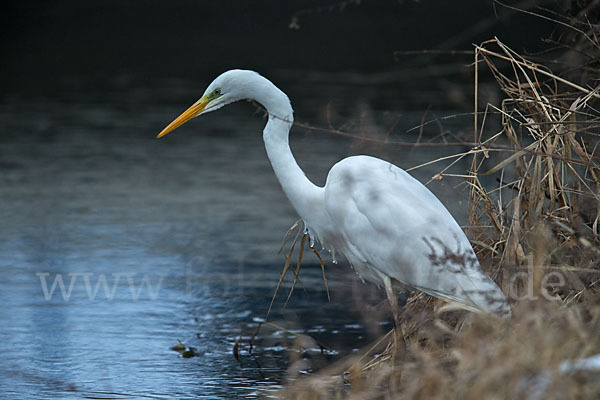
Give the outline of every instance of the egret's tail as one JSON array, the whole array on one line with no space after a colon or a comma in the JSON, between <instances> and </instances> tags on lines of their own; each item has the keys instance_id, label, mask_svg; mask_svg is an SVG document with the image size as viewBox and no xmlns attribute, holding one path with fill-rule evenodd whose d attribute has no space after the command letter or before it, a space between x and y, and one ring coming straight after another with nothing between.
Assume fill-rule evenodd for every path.
<instances>
[{"instance_id":1,"label":"egret's tail","mask_svg":"<svg viewBox=\"0 0 600 400\"><path fill-rule=\"evenodd\" d=\"M475 276L457 275L457 285L450 290L444 292L425 288L416 288L430 295L456 303L466 310L493 314L505 318L511 318L511 309L505 296L499 287L488 277L480 273Z\"/></svg>"}]
</instances>

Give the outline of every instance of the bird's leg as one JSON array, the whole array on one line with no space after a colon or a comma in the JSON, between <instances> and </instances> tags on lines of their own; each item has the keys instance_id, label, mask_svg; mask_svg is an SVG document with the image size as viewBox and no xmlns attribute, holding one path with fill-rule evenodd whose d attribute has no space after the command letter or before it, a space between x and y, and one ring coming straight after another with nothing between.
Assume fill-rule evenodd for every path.
<instances>
[{"instance_id":1,"label":"bird's leg","mask_svg":"<svg viewBox=\"0 0 600 400\"><path fill-rule=\"evenodd\" d=\"M400 349L404 350L405 346L404 338L403 333L400 322L398 302L397 297L394 291L392 286L391 279L387 276L382 276L385 289L390 305L392 311L393 317L394 328L393 343L393 358L395 361L397 353Z\"/></svg>"}]
</instances>

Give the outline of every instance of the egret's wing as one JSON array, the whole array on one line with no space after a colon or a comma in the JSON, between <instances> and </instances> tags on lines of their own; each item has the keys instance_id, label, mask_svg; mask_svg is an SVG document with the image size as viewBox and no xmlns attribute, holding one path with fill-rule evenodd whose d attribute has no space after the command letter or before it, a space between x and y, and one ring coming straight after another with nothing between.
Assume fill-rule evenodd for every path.
<instances>
[{"instance_id":1,"label":"egret's wing","mask_svg":"<svg viewBox=\"0 0 600 400\"><path fill-rule=\"evenodd\" d=\"M483 274L470 244L461 228L440 201L423 185L400 168L381 160L365 156L355 156L341 161L333 167L328 177L325 189L325 208L332 220L335 230L343 235L336 244L353 265L368 279L377 282L378 274L384 274L406 285L423 291L431 295L461 303L467 309L505 314L510 311L504 295L493 281Z\"/></svg>"}]
</instances>

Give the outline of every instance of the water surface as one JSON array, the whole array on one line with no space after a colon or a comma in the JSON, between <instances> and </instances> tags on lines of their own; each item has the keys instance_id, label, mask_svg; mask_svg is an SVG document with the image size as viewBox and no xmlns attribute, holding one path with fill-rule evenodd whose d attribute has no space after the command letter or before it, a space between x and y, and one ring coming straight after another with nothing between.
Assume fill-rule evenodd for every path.
<instances>
[{"instance_id":1,"label":"water surface","mask_svg":"<svg viewBox=\"0 0 600 400\"><path fill-rule=\"evenodd\" d=\"M0 106L0 205L0 268L4 273L0 285L0 352L0 391L13 398L254 398L272 392L285 382L290 361L303 359L301 371L308 372L367 345L390 326L381 291L361 284L345 264L333 265L327 256L327 273L332 302L328 302L316 257L306 255L301 282L284 311L282 307L290 282L285 283L270 319L283 329L266 327L259 332L252 355L246 344L264 318L284 262L277 251L285 231L298 219L282 192L268 162L260 134L265 119L245 102L195 120L159 142L153 136L201 94L203 83L173 80L144 83L120 76L95 92L64 92L47 95L7 96ZM401 133L422 121L422 113L407 113L394 90L335 84L297 85L291 77L283 84L294 101L297 121L322 126L352 122L347 128L354 133L398 140L414 140L419 131ZM295 128L291 143L300 164L317 184L323 184L327 170L338 160L350 154L374 154L407 168L457 150L448 147L416 149L379 145L324 132ZM459 218L465 210L464 193L445 180L430 186ZM422 137L432 138L446 129L458 134L470 124L469 120L451 125L428 124ZM195 348L196 357L186 358L169 349L180 341ZM307 333L314 338L301 353L289 351L297 345L296 333ZM425 182L441 169L436 165L414 171ZM233 356L235 341L239 341L239 361ZM455 167L464 170L467 163Z\"/></svg>"}]
</instances>

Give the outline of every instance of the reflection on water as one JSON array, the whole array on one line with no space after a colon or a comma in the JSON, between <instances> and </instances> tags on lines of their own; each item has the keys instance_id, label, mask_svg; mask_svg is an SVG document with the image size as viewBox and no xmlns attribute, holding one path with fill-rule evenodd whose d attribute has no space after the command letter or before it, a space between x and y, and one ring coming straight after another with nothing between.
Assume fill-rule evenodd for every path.
<instances>
[{"instance_id":1,"label":"reflection on water","mask_svg":"<svg viewBox=\"0 0 600 400\"><path fill-rule=\"evenodd\" d=\"M281 307L289 285L282 291L271 318L278 326L263 326L251 355L246 344L266 312L283 262L276 252L284 232L297 219L274 177L264 151L260 133L264 122L247 104L236 104L218 113L206 115L158 142L153 136L201 93L189 82L170 82L150 88L117 81L112 90L78 97L59 93L55 98L9 99L0 107L0 124L6 133L0 138L0 267L4 274L0 284L0 352L0 388L8 397L23 398L254 398L281 385L290 359L303 359L300 370L313 370L366 344L390 326L377 289L359 284L345 265L327 267L333 301L328 304L318 265L306 265L301 281L285 311ZM346 155L366 152L384 157L406 167L449 153L456 149L408 149L376 146L322 132L297 129L291 144L303 168L319 184L332 164ZM394 121L398 115L370 109L370 93L349 96L344 87L333 87L321 98L297 103L297 119L323 125L325 116L343 121L347 116L324 111L330 99L355 99L353 104L334 104L333 110L347 110L360 116L357 130L383 132L391 125L375 123L379 120ZM463 209L450 185L432 187L453 210ZM301 353L288 352L298 343L293 333L306 332L316 339ZM180 341L196 349L198 357L186 359L169 349ZM403 116L399 123L407 128L419 122L421 115ZM308 87L290 89L302 99L319 92ZM437 171L436 166L417 170L416 175L425 181ZM233 346L239 339L240 364L233 355ZM379 91L377 101L386 101ZM393 109L393 96L387 95Z\"/></svg>"}]
</instances>

